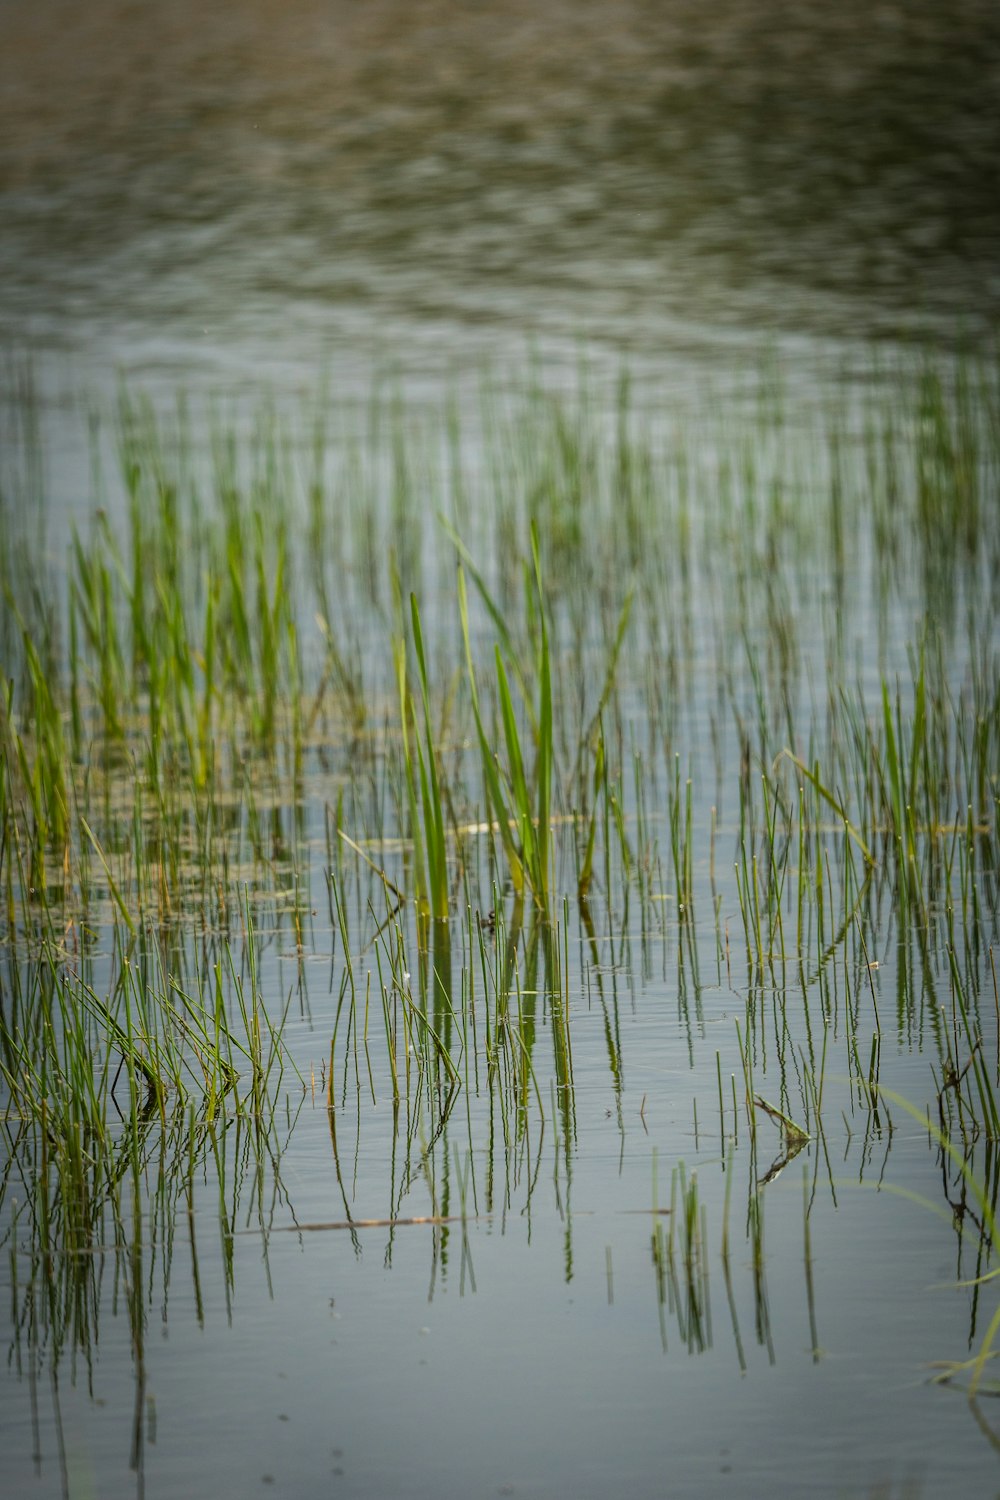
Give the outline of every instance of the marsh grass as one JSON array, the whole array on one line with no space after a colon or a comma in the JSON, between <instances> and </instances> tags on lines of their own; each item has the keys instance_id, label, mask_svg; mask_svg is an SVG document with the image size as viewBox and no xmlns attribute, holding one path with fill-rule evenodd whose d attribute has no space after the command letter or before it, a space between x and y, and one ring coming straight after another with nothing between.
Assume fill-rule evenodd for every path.
<instances>
[{"instance_id":1,"label":"marsh grass","mask_svg":"<svg viewBox=\"0 0 1000 1500\"><path fill-rule=\"evenodd\" d=\"M458 597L471 703L480 750L487 809L497 828L516 896L529 896L543 915L549 914L551 825L553 785L553 706L546 596L543 589L537 528L531 524L531 571L525 570L526 613L533 644L528 665L513 655L510 631L476 570L471 573L499 634L494 654L496 691L507 762L502 769L481 712L469 626L469 612L464 570L458 572ZM511 692L510 675L519 685L523 712L520 721ZM532 701L528 681L537 683L537 704ZM523 744L520 723L527 722L528 744ZM506 647L512 665L509 673L502 647Z\"/></svg>"},{"instance_id":2,"label":"marsh grass","mask_svg":"<svg viewBox=\"0 0 1000 1500\"><path fill-rule=\"evenodd\" d=\"M921 1070L940 1149L992 1149L1000 1132L997 998L1000 667L998 624L1000 409L995 371L972 366L885 383L805 430L791 431L773 390L752 424L734 433L718 412L689 432L636 407L623 380L608 419L588 399L484 396L482 412L414 413L374 396L364 437L341 438L323 411L302 425L264 412L245 443L215 417L203 432L123 391L113 431L118 477L93 495L92 514L24 525L21 502L39 477L32 467L1 490L4 676L0 789L0 1068L8 1202L15 1172L29 1191L33 1254L101 1235L148 1198L148 1163L160 1152L164 1215L194 1212L198 1171L229 1181L231 1142L244 1142L260 1213L283 1108L306 1092L326 1110L346 1224L357 1218L359 1143L387 1117L388 1204L363 1217L400 1222L410 1193L426 1191L445 1251L450 1213L530 1212L543 1183L564 1220L567 1275L573 1270L571 1187L581 1142L579 1101L603 1097L623 1151L637 1112L646 1131L646 1059L670 1042L691 1072L684 1122L715 1116L727 1172L722 1261L735 1329L728 1214L734 1164L749 1161L746 1223L758 1340L772 1355L762 1205L796 1149L835 1191L830 1139L892 1143L897 1075ZM677 1171L669 1230L657 1223L652 1248L663 1334L672 1315L692 1353L712 1345L704 1177ZM321 1082L307 1086L302 1036L316 1037ZM327 993L316 1003L315 960L329 948ZM775 1121L784 1153L769 1166Z\"/></svg>"}]
</instances>

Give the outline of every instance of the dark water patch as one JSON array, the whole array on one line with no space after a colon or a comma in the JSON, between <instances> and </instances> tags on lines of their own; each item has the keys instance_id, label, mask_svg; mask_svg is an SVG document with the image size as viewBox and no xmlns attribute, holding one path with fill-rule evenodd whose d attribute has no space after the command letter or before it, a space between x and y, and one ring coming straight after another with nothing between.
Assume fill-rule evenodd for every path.
<instances>
[{"instance_id":1,"label":"dark water patch","mask_svg":"<svg viewBox=\"0 0 1000 1500\"><path fill-rule=\"evenodd\" d=\"M0 125L0 191L4 212L3 333L98 353L104 362L159 364L181 348L225 372L232 350L294 367L372 339L390 348L420 337L478 350L519 330L557 341L587 331L637 354L711 341L720 328L840 337L988 338L997 312L1000 39L992 6L972 0L954 7L789 5L561 4L540 15L529 6L317 6L304 1L276 12L263 3L196 17L185 5L60 7L8 17Z\"/></svg>"}]
</instances>

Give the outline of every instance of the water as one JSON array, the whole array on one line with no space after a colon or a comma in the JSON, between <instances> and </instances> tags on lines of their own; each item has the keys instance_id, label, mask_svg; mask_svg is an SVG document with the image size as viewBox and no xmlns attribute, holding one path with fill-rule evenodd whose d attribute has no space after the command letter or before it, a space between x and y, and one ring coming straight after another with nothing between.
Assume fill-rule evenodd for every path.
<instances>
[{"instance_id":1,"label":"water","mask_svg":"<svg viewBox=\"0 0 1000 1500\"><path fill-rule=\"evenodd\" d=\"M3 1421L6 1481L16 1495L298 1494L321 1486L344 1495L980 1495L998 1488L991 1404L930 1384L931 1364L975 1354L996 1306L994 1290L959 1286L992 1264L977 1199L901 1105L874 1118L848 1080L857 1033L864 1072L879 1007L883 1083L931 1109L949 1035L964 1064L946 948L949 913L989 1064L997 1047L989 948L997 946L995 770L987 766L972 919L961 908L963 843L920 831L921 859L938 871L928 957L899 913L888 849L863 917L873 970L849 926L822 956L808 899L808 963L749 963L738 890L741 763L770 774L780 747L825 753L827 702L859 686L877 728L882 677L913 711L909 668L926 623L955 703L980 657L987 683L996 665L996 460L984 437L980 529L969 557L917 505L919 463L906 460L892 504L861 443L871 394L963 345L989 349L1000 299L999 36L992 6L560 5L246 5L213 15L176 3L5 8L0 77L0 331L9 351L32 357L51 517L45 544L57 577L69 566L62 519L105 503L120 537L128 514L107 424L101 493L91 491L88 403L107 411L119 371L168 410L178 386L189 396L196 497L179 484L191 554L210 490L212 401L235 423L248 493L263 390L290 427L290 577L312 689L323 666L309 553L322 560L335 636L358 654L369 719L353 740L338 696L307 741L304 780L237 778L225 794L229 931L238 947L243 882L260 932L261 993L272 1017L287 1009L288 1068L271 1132L146 1124L136 1189L122 1124L123 1197L96 1194L89 1239L45 1258L24 1159L3 1137ZM444 509L517 620L529 508L539 520L552 592L567 745L594 710L626 580L638 594L610 721L631 874L602 824L589 930L576 900L577 825L559 824L559 983L522 931L512 1007L528 1043L511 1040L489 1080L482 1036L498 1005L482 972L478 922L453 912L451 981L457 1009L475 983L477 1043L453 1041L462 1087L413 1086L395 1112L376 981L371 992L370 1057L338 1005L345 960L325 876L338 869L363 994L386 891L362 857L330 843L331 810L344 791L345 827L399 886L413 881L394 794L391 556L420 594L439 714L464 666L453 597L454 560L432 517ZM162 948L190 993L222 952L223 923L187 845ZM751 1150L737 1023L761 1094L805 1120L826 1035L824 1133L787 1161L780 1129L761 1112ZM630 522L614 463L621 367L632 370L635 455L648 436L657 482ZM670 852L673 760L693 782L693 920L683 923ZM92 893L76 931L98 994L115 973L112 900L92 862ZM468 709L447 757L460 817L482 815ZM324 382L332 412L318 535L309 530L311 415ZM465 844L473 904L512 927L511 891L492 891L485 840ZM105 816L129 878L132 783L118 778ZM830 914L845 911L846 846L825 806ZM828 425L843 433L844 515L836 532ZM8 510L33 515L10 444L3 461ZM573 456L599 465L576 536ZM473 599L478 672L490 671L493 626ZM969 1160L995 1203L996 1162L981 1140ZM679 1182L697 1182L693 1239L684 1240ZM411 902L402 915L414 996L421 998ZM580 389L564 407L568 445L540 393ZM458 485L444 415L451 399L460 414ZM796 854L781 910L794 948ZM901 399L901 451L924 429ZM400 480L392 440L402 431L410 468ZM565 1087L566 994L573 1089ZM8 380L5 416L24 411Z\"/></svg>"},{"instance_id":2,"label":"water","mask_svg":"<svg viewBox=\"0 0 1000 1500\"><path fill-rule=\"evenodd\" d=\"M0 93L1 325L6 341L73 356L90 380L121 367L183 383L301 382L326 360L347 385L380 357L427 375L534 344L566 360L581 336L619 360L622 349L676 369L679 388L688 362L720 366L769 337L810 365L843 358L863 340L991 338L1000 296L1000 217L993 188L998 153L1000 38L990 4L849 6L669 3L515 5L320 5L297 0L276 18L263 2L208 16L179 0L156 8L104 2L87 8L8 9Z\"/></svg>"},{"instance_id":3,"label":"water","mask_svg":"<svg viewBox=\"0 0 1000 1500\"><path fill-rule=\"evenodd\" d=\"M871 1273L840 1287L833 1246L816 1246L822 1359L814 1365L803 1276L769 1279L773 1364L756 1338L753 1299L743 1267L734 1267L736 1318L748 1370L742 1373L722 1277L713 1281L714 1348L689 1356L671 1325L664 1354L648 1250L648 1223L599 1213L576 1223L577 1276L570 1286L563 1279L561 1234L547 1215L528 1245L524 1227L469 1229L476 1290L438 1286L431 1302L411 1289L428 1284L427 1230L398 1230L391 1271L382 1264L386 1231L363 1231L360 1257L341 1233L273 1237L266 1281L257 1241L239 1240L235 1268L241 1296L230 1325L220 1298L210 1302L203 1331L183 1295L171 1300L163 1337L155 1329L148 1352L148 1388L155 1401L155 1441L149 1438L150 1411L142 1409L147 1493L176 1493L191 1486L235 1494L264 1487L291 1495L316 1486L347 1494L559 1494L567 1481L589 1497L620 1489L639 1495L655 1495L668 1473L673 1493L800 1493L804 1482L824 1496L897 1493L919 1474L923 1493L976 1493L989 1480L971 1430L958 1442L955 1399L914 1377L919 1359L955 1310L947 1293L930 1301L906 1254L907 1239L927 1234L923 1211L897 1202L878 1206L846 1198L847 1229L865 1239ZM133 1413L132 1391L102 1373L100 1407L64 1380L61 1391L67 1447L82 1489L89 1471L99 1494L121 1487ZM901 1341L893 1321L891 1350L870 1353L890 1331L879 1308L907 1297L920 1306L923 1338ZM774 1212L769 1231L801 1242L801 1191L797 1181ZM129 1350L110 1343L103 1360L123 1369ZM55 1482L32 1484L26 1474L17 1492L58 1492ZM607 1296L606 1249L613 1250L614 1301ZM26 1447L29 1434L19 1432L10 1406L4 1423ZM53 1398L43 1385L39 1402L46 1417Z\"/></svg>"}]
</instances>

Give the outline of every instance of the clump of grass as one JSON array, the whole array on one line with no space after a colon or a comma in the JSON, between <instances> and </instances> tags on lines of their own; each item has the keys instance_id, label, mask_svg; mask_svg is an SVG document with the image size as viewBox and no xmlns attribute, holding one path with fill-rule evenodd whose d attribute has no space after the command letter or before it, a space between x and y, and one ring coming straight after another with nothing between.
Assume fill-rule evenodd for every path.
<instances>
[{"instance_id":1,"label":"clump of grass","mask_svg":"<svg viewBox=\"0 0 1000 1500\"><path fill-rule=\"evenodd\" d=\"M516 893L529 896L543 914L550 914L550 862L554 756L553 733L552 676L537 529L531 527L531 571L524 581L534 628L534 658L531 665L537 688L537 705L533 705L526 691L527 676L521 664L515 664L514 673L521 690L522 718L517 713L501 643L495 646L495 678L507 765L502 771L482 713L469 627L468 603L464 568L458 571L458 597L472 706L480 750L487 807L491 818L495 820ZM477 573L473 577L509 648L510 634ZM524 719L529 739L522 736Z\"/></svg>"}]
</instances>

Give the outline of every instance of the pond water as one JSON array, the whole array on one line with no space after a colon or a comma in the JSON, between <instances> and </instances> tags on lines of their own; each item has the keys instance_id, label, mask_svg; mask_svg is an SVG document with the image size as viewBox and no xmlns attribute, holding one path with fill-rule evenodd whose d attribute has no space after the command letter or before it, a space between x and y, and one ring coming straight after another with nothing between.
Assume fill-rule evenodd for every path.
<instances>
[{"instance_id":1,"label":"pond water","mask_svg":"<svg viewBox=\"0 0 1000 1500\"><path fill-rule=\"evenodd\" d=\"M997 992L1000 721L1000 403L993 342L1000 291L1000 33L992 6L628 3L214 6L96 3L7 9L0 67L0 334L6 346L0 498L2 708L0 1336L5 1483L15 1495L360 1495L976 1496L1000 1491L992 1323L1000 1077ZM433 921L435 805L441 805L445 921Z\"/></svg>"},{"instance_id":2,"label":"pond water","mask_svg":"<svg viewBox=\"0 0 1000 1500\"><path fill-rule=\"evenodd\" d=\"M990 339L1000 301L1000 218L996 190L1000 40L994 6L979 0L948 6L737 0L708 9L687 0L566 0L544 9L525 3L346 4L299 0L278 10L264 0L234 8L103 0L89 7L8 8L0 90L0 325L6 340L75 357L89 381L121 367L181 384L310 381L323 360L346 385L375 360L393 360L416 376L523 353L525 341L565 360L583 338L619 362L622 350L670 368L683 389L692 360L718 369L769 338L810 366L844 359L866 339Z\"/></svg>"}]
</instances>

